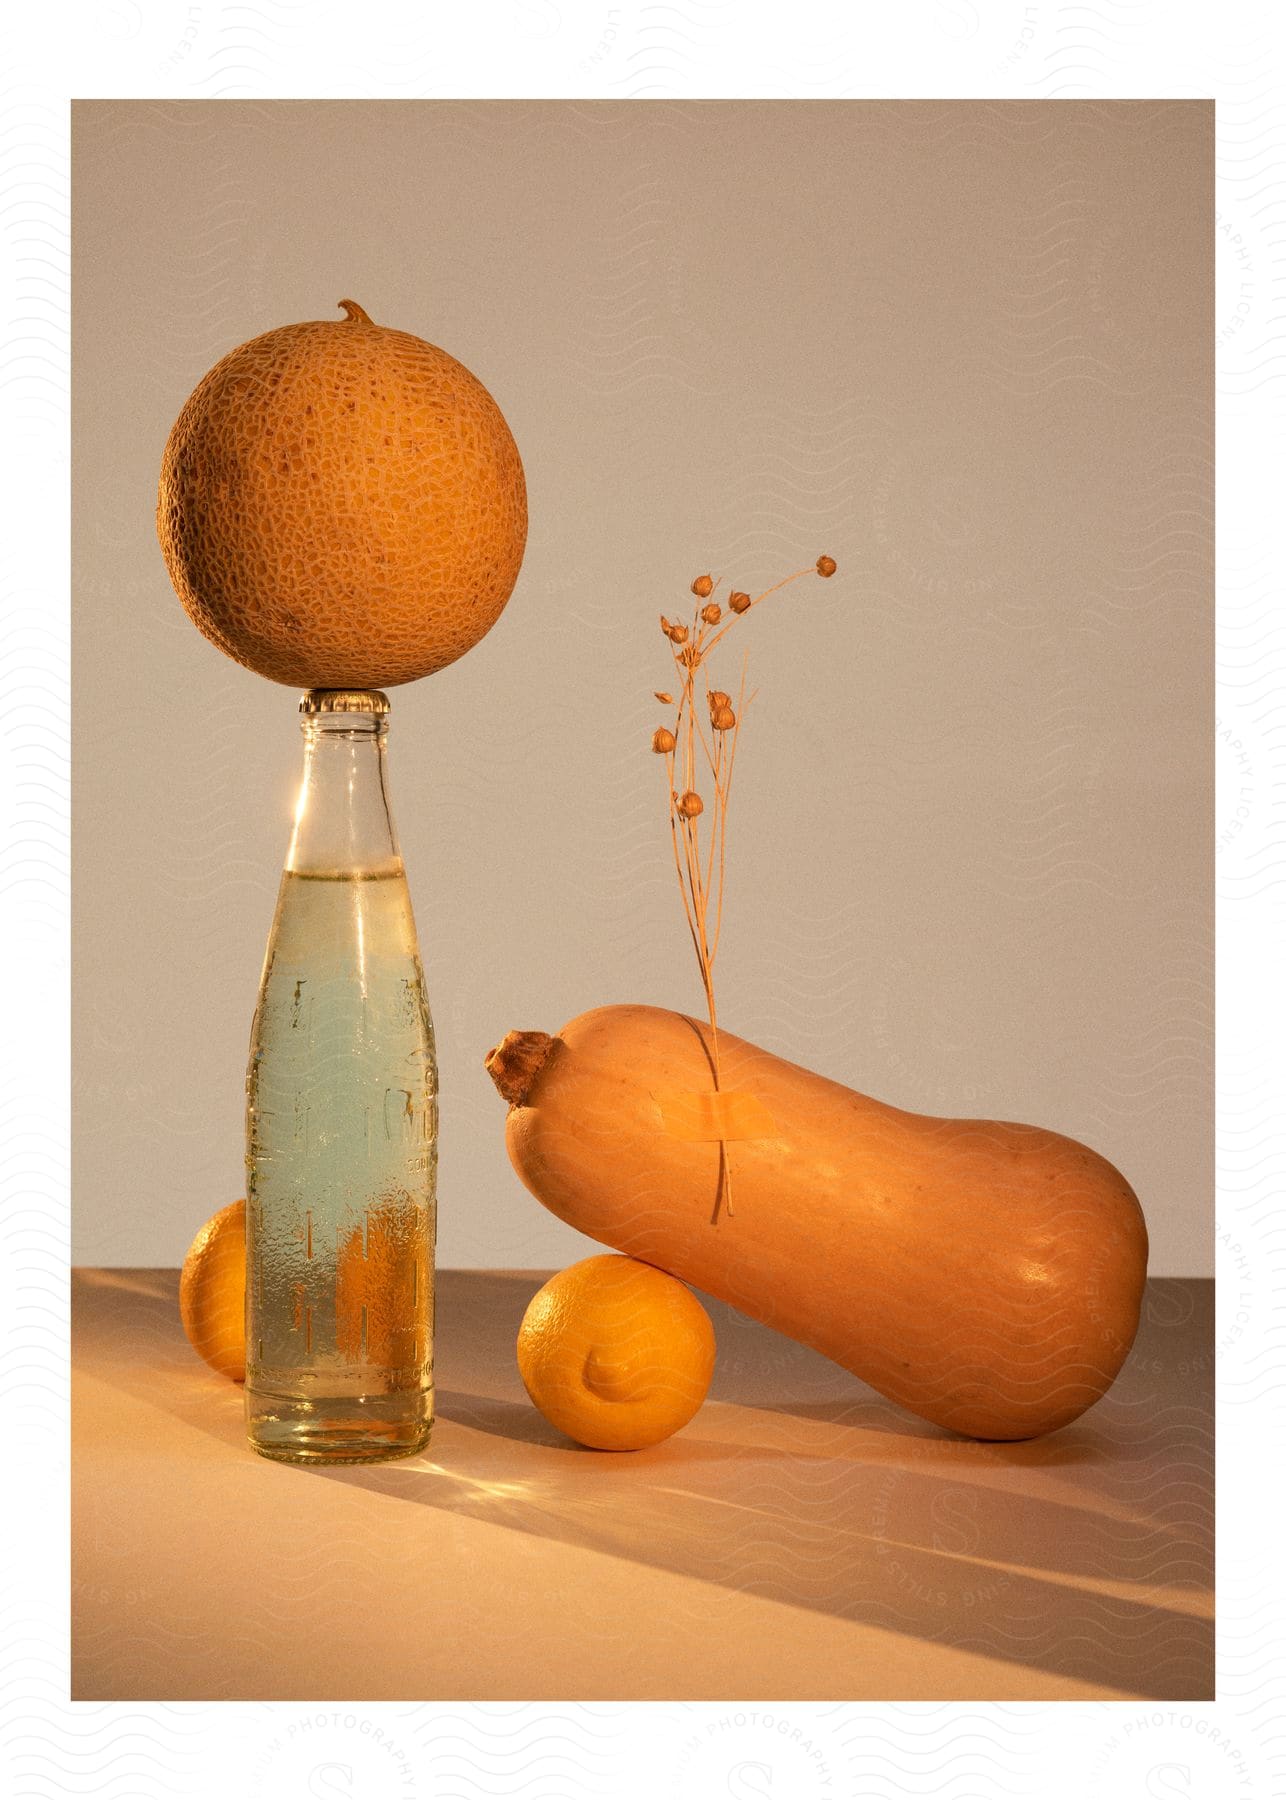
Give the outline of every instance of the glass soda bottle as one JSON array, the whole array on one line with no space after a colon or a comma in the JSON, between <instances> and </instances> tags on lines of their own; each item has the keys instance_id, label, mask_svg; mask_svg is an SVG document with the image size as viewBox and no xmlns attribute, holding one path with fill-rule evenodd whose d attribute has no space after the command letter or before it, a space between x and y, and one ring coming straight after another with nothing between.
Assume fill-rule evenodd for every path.
<instances>
[{"instance_id":1,"label":"glass soda bottle","mask_svg":"<svg viewBox=\"0 0 1286 1800\"><path fill-rule=\"evenodd\" d=\"M247 1076L247 1191L246 1414L250 1444L263 1456L291 1462L358 1462L411 1454L427 1443L432 1419L433 1274L436 1213L437 1076L434 1044L409 893L388 799L386 751L389 703L381 692L313 689L301 701L304 776L260 983Z\"/></svg>"}]
</instances>

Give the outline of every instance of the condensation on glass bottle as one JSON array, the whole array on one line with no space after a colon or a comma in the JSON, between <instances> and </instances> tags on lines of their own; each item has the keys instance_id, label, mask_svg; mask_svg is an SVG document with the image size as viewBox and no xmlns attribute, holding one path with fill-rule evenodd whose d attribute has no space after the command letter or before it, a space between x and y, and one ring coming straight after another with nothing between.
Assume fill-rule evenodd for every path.
<instances>
[{"instance_id":1,"label":"condensation on glass bottle","mask_svg":"<svg viewBox=\"0 0 1286 1800\"><path fill-rule=\"evenodd\" d=\"M386 751L389 701L374 691L313 690L301 698L305 772L260 984L247 1077L247 1202L246 1411L250 1444L265 1457L294 1462L357 1462L411 1454L427 1443L432 1419L433 1272L436 1217L437 1083L434 1043L406 877L388 799Z\"/></svg>"}]
</instances>

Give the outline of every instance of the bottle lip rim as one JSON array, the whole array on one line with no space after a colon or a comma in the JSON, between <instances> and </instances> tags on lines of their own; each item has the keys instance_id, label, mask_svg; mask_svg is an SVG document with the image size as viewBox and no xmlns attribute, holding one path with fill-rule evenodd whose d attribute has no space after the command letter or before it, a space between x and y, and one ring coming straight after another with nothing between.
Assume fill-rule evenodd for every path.
<instances>
[{"instance_id":1,"label":"bottle lip rim","mask_svg":"<svg viewBox=\"0 0 1286 1800\"><path fill-rule=\"evenodd\" d=\"M365 714L383 718L390 712L390 703L386 694L379 690L363 690L351 688L336 689L309 689L302 694L299 703L299 713L306 718L329 714Z\"/></svg>"}]
</instances>

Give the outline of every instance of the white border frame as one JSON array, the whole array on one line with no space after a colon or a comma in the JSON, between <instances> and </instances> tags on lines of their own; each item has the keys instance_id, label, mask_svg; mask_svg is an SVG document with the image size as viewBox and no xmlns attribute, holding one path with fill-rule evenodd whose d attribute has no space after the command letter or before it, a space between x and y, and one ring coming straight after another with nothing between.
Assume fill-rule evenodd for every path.
<instances>
[{"instance_id":1,"label":"white border frame","mask_svg":"<svg viewBox=\"0 0 1286 1800\"><path fill-rule=\"evenodd\" d=\"M1286 1352L1278 1293L1286 1238L1271 1209L1286 1144L1276 1099L1286 1072L1281 934L1286 895L1286 633L1273 616L1281 581L1281 444L1286 393L1286 109L1277 96L1286 23L1267 0L1215 7L1133 0L1054 5L1038 0L933 0L860 12L802 0L788 9L718 0L608 5L542 0L431 8L396 0L350 9L291 0L150 7L133 0L7 10L0 179L4 301L3 486L24 529L5 543L0 574L0 923L7 1029L0 1033L0 1291L10 1573L0 1611L0 1741L13 1795L220 1796L247 1791L273 1740L315 1731L335 1753L309 1775L309 1793L572 1796L678 1794L685 1745L738 1710L679 1706L352 1706L76 1704L67 1701L67 1409L69 750L69 97L673 97L1201 98L1217 100L1219 245L1219 624L1221 823L1239 822L1219 861L1220 1698L1207 1705L861 1705L744 1709L748 1742L788 1721L831 1747L835 1795L1029 1793L1271 1796L1286 1791L1281 1560L1273 1558ZM405 1750L389 1774L353 1788L342 1751L382 1726ZM787 1771L771 1758L745 1763L740 1792L787 1794Z\"/></svg>"}]
</instances>

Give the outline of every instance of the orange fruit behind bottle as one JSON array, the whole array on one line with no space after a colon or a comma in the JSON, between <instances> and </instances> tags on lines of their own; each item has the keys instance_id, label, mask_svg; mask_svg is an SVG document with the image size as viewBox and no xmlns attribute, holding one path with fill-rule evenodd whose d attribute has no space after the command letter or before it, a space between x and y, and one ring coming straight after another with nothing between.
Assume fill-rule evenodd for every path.
<instances>
[{"instance_id":1,"label":"orange fruit behind bottle","mask_svg":"<svg viewBox=\"0 0 1286 1800\"><path fill-rule=\"evenodd\" d=\"M244 1199L220 1209L197 1233L184 1260L180 1279L179 1304L183 1329L194 1350L217 1372L239 1382L245 1379L245 1343L244 1320L246 1259Z\"/></svg>"}]
</instances>

